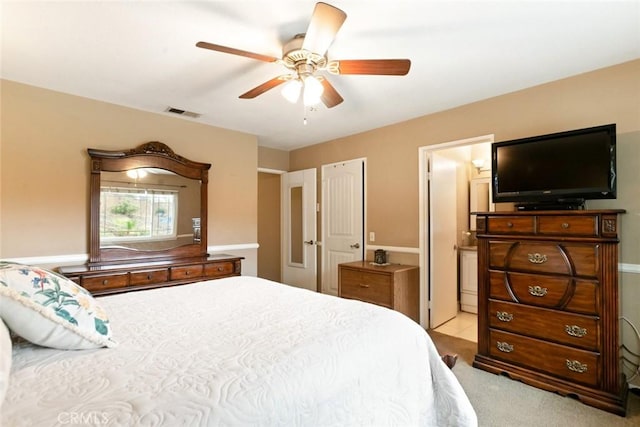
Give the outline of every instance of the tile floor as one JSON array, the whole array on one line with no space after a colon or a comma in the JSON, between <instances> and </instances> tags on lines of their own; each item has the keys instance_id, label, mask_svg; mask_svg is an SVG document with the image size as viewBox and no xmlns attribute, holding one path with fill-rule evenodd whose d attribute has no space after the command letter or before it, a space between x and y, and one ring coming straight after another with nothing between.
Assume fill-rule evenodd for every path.
<instances>
[{"instance_id":1,"label":"tile floor","mask_svg":"<svg viewBox=\"0 0 640 427\"><path fill-rule=\"evenodd\" d=\"M458 337L473 342L477 342L477 315L472 313L464 312L460 311L456 317L433 330L437 332Z\"/></svg>"}]
</instances>

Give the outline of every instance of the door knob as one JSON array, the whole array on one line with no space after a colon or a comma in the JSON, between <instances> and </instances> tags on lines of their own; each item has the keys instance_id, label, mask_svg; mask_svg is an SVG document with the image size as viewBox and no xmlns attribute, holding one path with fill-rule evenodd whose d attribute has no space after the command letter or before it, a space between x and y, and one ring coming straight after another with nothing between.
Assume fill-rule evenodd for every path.
<instances>
[{"instance_id":1,"label":"door knob","mask_svg":"<svg viewBox=\"0 0 640 427\"><path fill-rule=\"evenodd\" d=\"M355 243L355 244L350 245L351 248L356 249L360 248L360 247L359 243Z\"/></svg>"},{"instance_id":2,"label":"door knob","mask_svg":"<svg viewBox=\"0 0 640 427\"><path fill-rule=\"evenodd\" d=\"M309 241L304 241L302 242L308 245L312 245L316 243L312 240L307 240Z\"/></svg>"}]
</instances>

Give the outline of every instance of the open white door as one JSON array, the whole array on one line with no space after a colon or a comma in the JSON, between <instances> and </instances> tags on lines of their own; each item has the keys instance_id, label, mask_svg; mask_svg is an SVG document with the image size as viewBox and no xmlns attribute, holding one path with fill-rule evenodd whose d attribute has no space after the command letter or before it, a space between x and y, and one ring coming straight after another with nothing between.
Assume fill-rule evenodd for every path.
<instances>
[{"instance_id":1,"label":"open white door","mask_svg":"<svg viewBox=\"0 0 640 427\"><path fill-rule=\"evenodd\" d=\"M430 160L429 201L429 225L430 231L429 252L430 256L429 265L430 315L429 322L430 328L435 328L456 316L458 307L457 298L457 233L456 214L457 210L456 191L455 192L457 177L457 163L433 151Z\"/></svg>"},{"instance_id":2,"label":"open white door","mask_svg":"<svg viewBox=\"0 0 640 427\"><path fill-rule=\"evenodd\" d=\"M323 219L322 266L322 292L331 295L338 295L338 264L364 259L364 193L363 189L364 175L364 160L354 160L345 162L322 166L322 215Z\"/></svg>"},{"instance_id":3,"label":"open white door","mask_svg":"<svg viewBox=\"0 0 640 427\"><path fill-rule=\"evenodd\" d=\"M294 286L317 291L317 221L316 168L281 174L282 234L282 282Z\"/></svg>"}]
</instances>

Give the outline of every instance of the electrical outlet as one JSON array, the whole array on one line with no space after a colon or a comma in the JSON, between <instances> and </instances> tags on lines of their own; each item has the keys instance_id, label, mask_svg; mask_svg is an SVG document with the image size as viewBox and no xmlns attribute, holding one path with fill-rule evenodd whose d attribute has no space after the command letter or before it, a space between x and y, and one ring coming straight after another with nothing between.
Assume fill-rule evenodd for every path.
<instances>
[{"instance_id":1,"label":"electrical outlet","mask_svg":"<svg viewBox=\"0 0 640 427\"><path fill-rule=\"evenodd\" d=\"M375 232L370 232L369 235L369 241L371 242L375 242Z\"/></svg>"}]
</instances>

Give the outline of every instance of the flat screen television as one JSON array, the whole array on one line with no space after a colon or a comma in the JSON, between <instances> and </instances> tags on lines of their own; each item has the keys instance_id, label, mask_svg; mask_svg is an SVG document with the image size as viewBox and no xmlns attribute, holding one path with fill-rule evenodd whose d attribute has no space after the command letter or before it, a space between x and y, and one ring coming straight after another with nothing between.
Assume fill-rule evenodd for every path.
<instances>
[{"instance_id":1,"label":"flat screen television","mask_svg":"<svg viewBox=\"0 0 640 427\"><path fill-rule=\"evenodd\" d=\"M517 209L583 209L585 200L594 199L616 199L616 124L600 126L494 143L492 145L492 181L493 203L515 202Z\"/></svg>"}]
</instances>

